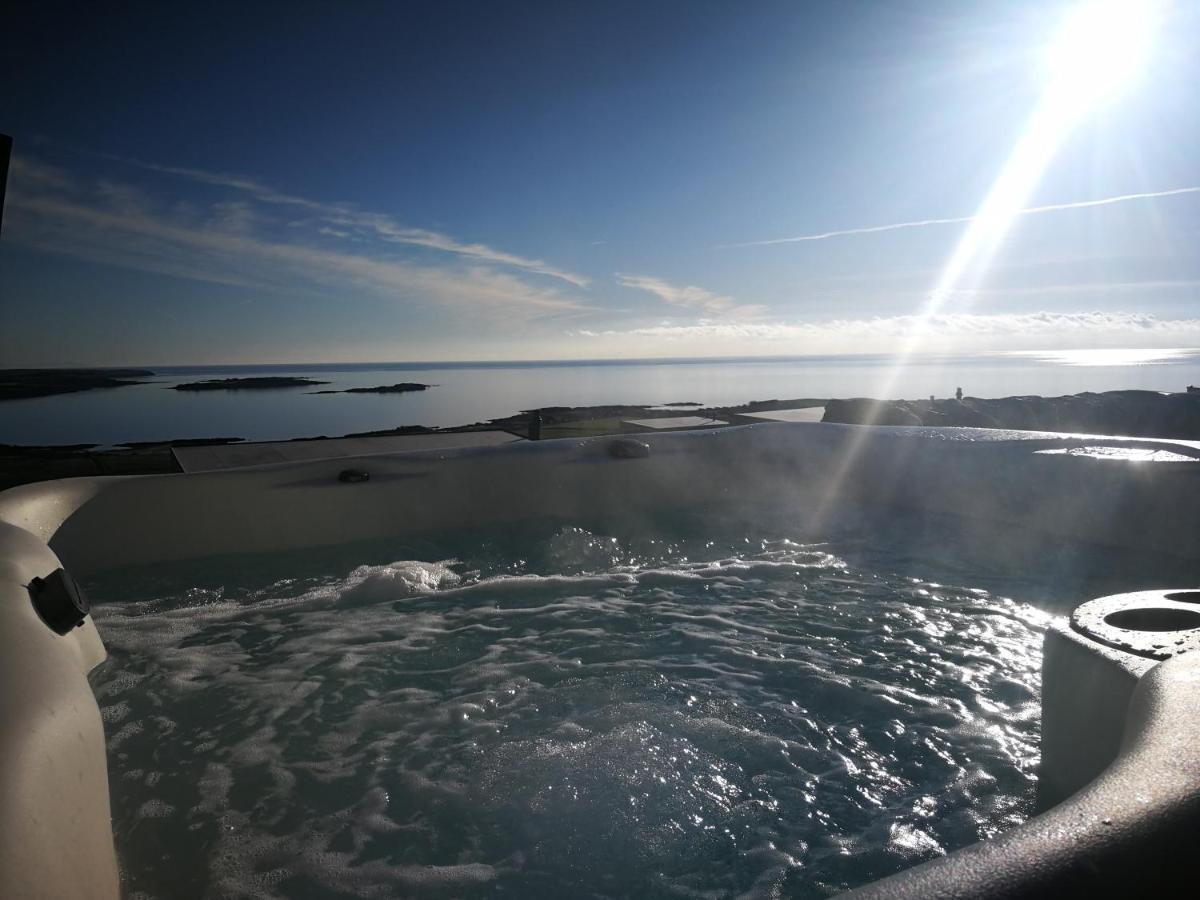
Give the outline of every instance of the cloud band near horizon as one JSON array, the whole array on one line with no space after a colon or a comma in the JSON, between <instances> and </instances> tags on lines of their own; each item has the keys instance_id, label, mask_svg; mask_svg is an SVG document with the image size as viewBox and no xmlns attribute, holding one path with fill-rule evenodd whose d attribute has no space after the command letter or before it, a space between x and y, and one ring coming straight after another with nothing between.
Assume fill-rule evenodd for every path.
<instances>
[{"instance_id":1,"label":"cloud band near horizon","mask_svg":"<svg viewBox=\"0 0 1200 900\"><path fill-rule=\"evenodd\" d=\"M651 346L668 348L677 355L777 355L894 353L898 341L915 332L922 334L924 352L949 352L1006 351L1114 347L1200 348L1200 318L1162 318L1150 314L1126 311L1059 312L1045 310L1026 313L947 313L928 317L905 315L800 321L729 321L705 320L698 323L663 322L625 329L579 329L573 333L588 340L593 351L617 347L632 351Z\"/></svg>"}]
</instances>

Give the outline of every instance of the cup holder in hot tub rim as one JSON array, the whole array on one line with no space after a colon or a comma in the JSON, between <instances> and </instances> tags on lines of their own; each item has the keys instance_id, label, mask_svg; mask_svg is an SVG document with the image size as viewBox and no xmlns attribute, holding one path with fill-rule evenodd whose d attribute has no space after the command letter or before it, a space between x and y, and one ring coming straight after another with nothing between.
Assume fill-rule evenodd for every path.
<instances>
[{"instance_id":1,"label":"cup holder in hot tub rim","mask_svg":"<svg viewBox=\"0 0 1200 900\"><path fill-rule=\"evenodd\" d=\"M1181 590L1168 592L1163 595L1165 598L1174 602L1194 604L1200 604L1200 589L1193 589L1191 590Z\"/></svg>"},{"instance_id":2,"label":"cup holder in hot tub rim","mask_svg":"<svg viewBox=\"0 0 1200 900\"><path fill-rule=\"evenodd\" d=\"M1104 616L1103 623L1123 630L1135 632L1166 632L1190 630L1200 628L1200 610L1184 609L1173 607L1139 605L1114 611Z\"/></svg>"},{"instance_id":3,"label":"cup holder in hot tub rim","mask_svg":"<svg viewBox=\"0 0 1200 900\"><path fill-rule=\"evenodd\" d=\"M1200 589L1180 587L1127 593L1102 597L1084 603L1075 609L1070 618L1072 630L1096 642L1139 656L1161 660L1187 652L1200 650Z\"/></svg>"}]
</instances>

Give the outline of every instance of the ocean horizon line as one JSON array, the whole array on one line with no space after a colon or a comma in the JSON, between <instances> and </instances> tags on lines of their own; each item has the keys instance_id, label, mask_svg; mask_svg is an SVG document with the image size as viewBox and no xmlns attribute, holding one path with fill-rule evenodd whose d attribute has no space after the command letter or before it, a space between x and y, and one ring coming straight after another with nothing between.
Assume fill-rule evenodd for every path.
<instances>
[{"instance_id":1,"label":"ocean horizon line","mask_svg":"<svg viewBox=\"0 0 1200 900\"><path fill-rule=\"evenodd\" d=\"M609 367L648 365L761 364L794 362L869 364L888 364L899 360L896 354L874 353L838 353L834 354L802 354L556 359L369 361L342 361L324 362L304 361L257 363L202 363L74 365L4 367L10 370L86 370L141 369L165 373L262 370L355 371L375 369L392 369L396 370ZM1081 348L940 352L931 351L910 356L904 364L940 362L1040 360L1052 364L1062 355L1089 352L1117 353L1133 351L1163 354L1162 362L1181 362L1186 354L1200 354L1200 348Z\"/></svg>"}]
</instances>

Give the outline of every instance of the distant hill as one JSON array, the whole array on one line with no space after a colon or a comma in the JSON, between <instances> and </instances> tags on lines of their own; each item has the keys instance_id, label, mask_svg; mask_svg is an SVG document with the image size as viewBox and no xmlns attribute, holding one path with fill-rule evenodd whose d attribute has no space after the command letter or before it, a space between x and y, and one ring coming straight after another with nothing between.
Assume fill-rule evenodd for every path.
<instances>
[{"instance_id":1,"label":"distant hill","mask_svg":"<svg viewBox=\"0 0 1200 900\"><path fill-rule=\"evenodd\" d=\"M1198 440L1200 436L1200 392L1167 393L1139 390L1122 390L1099 393L1088 392L1057 397L1019 396L995 399L974 398L906 401L884 401L862 398L827 401L823 421L852 424L956 426Z\"/></svg>"}]
</instances>

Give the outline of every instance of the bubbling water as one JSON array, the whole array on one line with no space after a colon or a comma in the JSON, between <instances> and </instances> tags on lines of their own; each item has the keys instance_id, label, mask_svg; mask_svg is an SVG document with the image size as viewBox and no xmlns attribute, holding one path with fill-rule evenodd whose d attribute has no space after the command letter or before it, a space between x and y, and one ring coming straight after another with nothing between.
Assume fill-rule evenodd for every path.
<instances>
[{"instance_id":1,"label":"bubbling water","mask_svg":"<svg viewBox=\"0 0 1200 900\"><path fill-rule=\"evenodd\" d=\"M95 616L111 658L93 677L106 724L117 844L129 897L566 897L825 896L1018 825L1030 811L1037 763L1040 638L1047 616L1027 605L975 588L942 585L880 565L849 564L835 545L803 545L784 539L637 540L564 527L517 542L460 540L456 556L358 566L347 574L260 579L255 585L180 588L170 577L97 583Z\"/></svg>"}]
</instances>

